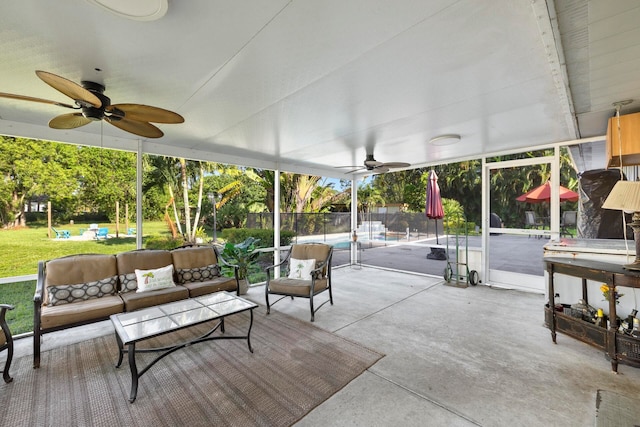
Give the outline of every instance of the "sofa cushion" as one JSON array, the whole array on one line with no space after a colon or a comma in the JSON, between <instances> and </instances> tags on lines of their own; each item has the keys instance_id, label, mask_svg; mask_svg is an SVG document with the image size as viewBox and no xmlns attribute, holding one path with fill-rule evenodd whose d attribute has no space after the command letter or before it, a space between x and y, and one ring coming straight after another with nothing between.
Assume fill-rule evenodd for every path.
<instances>
[{"instance_id":1,"label":"sofa cushion","mask_svg":"<svg viewBox=\"0 0 640 427\"><path fill-rule=\"evenodd\" d=\"M119 253L115 256L116 260L120 283L120 293L127 293L136 290L138 285L135 275L135 269L147 270L160 268L172 264L171 252L164 250L144 250L137 250Z\"/></svg>"},{"instance_id":2,"label":"sofa cushion","mask_svg":"<svg viewBox=\"0 0 640 427\"><path fill-rule=\"evenodd\" d=\"M214 250L212 246L196 246L194 247L178 248L171 251L172 261L176 270L184 269L188 269L218 264L218 261Z\"/></svg>"},{"instance_id":3,"label":"sofa cushion","mask_svg":"<svg viewBox=\"0 0 640 427\"><path fill-rule=\"evenodd\" d=\"M89 254L83 254L64 257L48 261L45 266L46 273L43 292L43 305L49 304L49 293L47 288L51 286L84 284L93 282L112 277L118 274L115 255Z\"/></svg>"},{"instance_id":4,"label":"sofa cushion","mask_svg":"<svg viewBox=\"0 0 640 427\"><path fill-rule=\"evenodd\" d=\"M132 292L121 293L120 297L124 303L124 311L132 311L156 305L163 304L180 300L185 299L189 297L189 291L183 286L178 285L176 286L142 293Z\"/></svg>"},{"instance_id":5,"label":"sofa cushion","mask_svg":"<svg viewBox=\"0 0 640 427\"><path fill-rule=\"evenodd\" d=\"M48 329L84 322L108 318L110 315L123 312L124 305L122 299L117 295L113 295L84 301L80 303L56 305L57 306L43 306L41 313L41 329Z\"/></svg>"},{"instance_id":6,"label":"sofa cushion","mask_svg":"<svg viewBox=\"0 0 640 427\"><path fill-rule=\"evenodd\" d=\"M87 283L70 285L55 285L47 287L49 303L52 306L77 302L98 298L108 295L113 295L116 289L117 281L117 275L100 280Z\"/></svg>"},{"instance_id":7,"label":"sofa cushion","mask_svg":"<svg viewBox=\"0 0 640 427\"><path fill-rule=\"evenodd\" d=\"M218 264L213 264L202 267L199 267L176 269L177 279L177 283L183 285L186 283L197 282L201 282L208 281L220 276L220 272Z\"/></svg>"},{"instance_id":8,"label":"sofa cushion","mask_svg":"<svg viewBox=\"0 0 640 427\"><path fill-rule=\"evenodd\" d=\"M173 287L175 286L173 279L173 265L172 264L156 269L143 270L137 269L135 271L136 279L138 287L136 291L138 293Z\"/></svg>"},{"instance_id":9,"label":"sofa cushion","mask_svg":"<svg viewBox=\"0 0 640 427\"><path fill-rule=\"evenodd\" d=\"M207 281L197 282L188 282L181 285L189 290L189 296L193 298L199 296L220 291L237 291L237 280L233 277L219 276Z\"/></svg>"}]
</instances>

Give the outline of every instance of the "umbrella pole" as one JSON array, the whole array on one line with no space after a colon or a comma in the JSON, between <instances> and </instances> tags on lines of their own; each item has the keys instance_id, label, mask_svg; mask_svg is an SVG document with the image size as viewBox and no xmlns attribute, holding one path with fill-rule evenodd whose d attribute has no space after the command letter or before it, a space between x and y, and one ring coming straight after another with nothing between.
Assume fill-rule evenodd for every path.
<instances>
[{"instance_id":1,"label":"umbrella pole","mask_svg":"<svg viewBox=\"0 0 640 427\"><path fill-rule=\"evenodd\" d=\"M437 222L437 218L433 220L435 220L435 227L436 239L436 243L439 244L438 233Z\"/></svg>"}]
</instances>

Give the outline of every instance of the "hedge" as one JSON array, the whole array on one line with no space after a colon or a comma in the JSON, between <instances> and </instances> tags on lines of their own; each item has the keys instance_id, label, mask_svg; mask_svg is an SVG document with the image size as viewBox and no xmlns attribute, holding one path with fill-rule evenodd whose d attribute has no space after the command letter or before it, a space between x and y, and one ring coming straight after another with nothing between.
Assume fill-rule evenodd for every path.
<instances>
[{"instance_id":1,"label":"hedge","mask_svg":"<svg viewBox=\"0 0 640 427\"><path fill-rule=\"evenodd\" d=\"M274 247L273 233L275 232L271 229L261 229L239 228L231 228L222 230L222 236L226 241L234 244L241 243L249 237L253 237L260 240L258 247ZM281 246L288 246L295 236L294 232L282 230L280 237L280 242Z\"/></svg>"}]
</instances>

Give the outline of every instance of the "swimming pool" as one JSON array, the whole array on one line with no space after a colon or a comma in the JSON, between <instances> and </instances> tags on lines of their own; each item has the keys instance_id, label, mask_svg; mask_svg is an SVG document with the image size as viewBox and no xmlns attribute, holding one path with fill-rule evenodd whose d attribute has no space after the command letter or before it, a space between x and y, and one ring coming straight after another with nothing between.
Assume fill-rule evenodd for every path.
<instances>
[{"instance_id":1,"label":"swimming pool","mask_svg":"<svg viewBox=\"0 0 640 427\"><path fill-rule=\"evenodd\" d=\"M349 249L352 241L350 233L342 233L338 234L307 236L299 236L296 243L316 242L329 244L338 249ZM362 243L367 242L382 242L386 241L393 242L397 241L398 237L389 233L385 236L385 233L379 233L371 234L371 240L367 234L358 235L358 242Z\"/></svg>"}]
</instances>

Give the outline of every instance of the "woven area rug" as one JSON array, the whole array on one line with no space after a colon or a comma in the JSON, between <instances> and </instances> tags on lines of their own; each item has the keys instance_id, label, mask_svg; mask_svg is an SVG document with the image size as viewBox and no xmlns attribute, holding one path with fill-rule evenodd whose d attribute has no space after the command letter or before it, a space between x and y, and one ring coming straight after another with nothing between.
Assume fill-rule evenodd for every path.
<instances>
[{"instance_id":1,"label":"woven area rug","mask_svg":"<svg viewBox=\"0 0 640 427\"><path fill-rule=\"evenodd\" d=\"M628 396L606 390L598 390L596 398L596 408L595 427L640 427L640 399L636 398L638 396Z\"/></svg>"},{"instance_id":2,"label":"woven area rug","mask_svg":"<svg viewBox=\"0 0 640 427\"><path fill-rule=\"evenodd\" d=\"M43 353L40 369L32 369L32 357L17 358L11 368L12 384L0 384L0 426L169 426L190 425L287 426L295 422L346 385L382 357L382 355L310 324L276 312L266 316L261 306L253 312L255 317L251 337L254 354L250 353L245 340L219 340L199 343L174 352L159 362L140 378L137 399L133 404L128 402L131 380L126 357L122 366L116 370L117 348L114 334ZM187 341L207 331L207 325L201 325L144 342L152 346ZM226 319L226 334L245 333L249 320L249 313L242 313ZM143 360L153 359L152 354L145 354ZM139 370L147 363L138 362Z\"/></svg>"}]
</instances>

